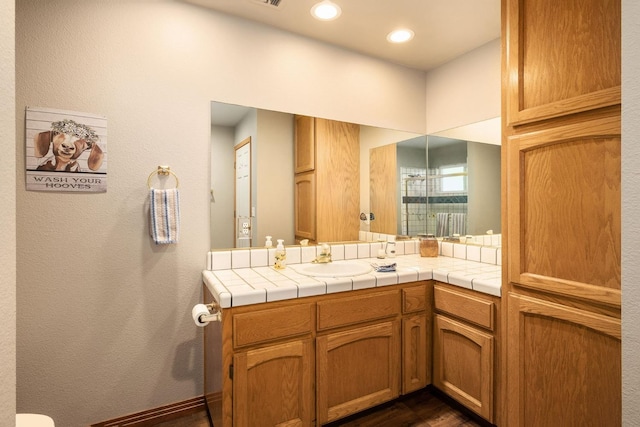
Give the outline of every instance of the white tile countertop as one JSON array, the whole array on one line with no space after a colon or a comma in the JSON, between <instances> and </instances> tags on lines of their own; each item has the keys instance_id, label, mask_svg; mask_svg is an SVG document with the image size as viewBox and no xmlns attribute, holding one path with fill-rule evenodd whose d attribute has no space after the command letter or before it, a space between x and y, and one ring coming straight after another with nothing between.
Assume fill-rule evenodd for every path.
<instances>
[{"instance_id":1,"label":"white tile countertop","mask_svg":"<svg viewBox=\"0 0 640 427\"><path fill-rule=\"evenodd\" d=\"M501 269L499 248L466 247L464 251L472 253L462 256L460 247L464 245L441 243L440 256L433 258L421 257L417 253L417 244L407 242L399 247L399 255L394 258L379 259L369 257L383 244L377 243L360 243L331 245L334 263L357 263L369 266L396 263L396 272L377 272L373 269L368 273L355 276L339 277L313 277L299 273L299 269L315 258L316 247L287 247L287 259L294 258L284 270L277 270L270 266L271 249L259 249L209 252L208 267L202 274L204 283L223 308L282 300L398 284L431 279L501 297ZM480 251L486 252L484 257L480 259ZM309 251L308 257L303 255L304 250Z\"/></svg>"}]
</instances>

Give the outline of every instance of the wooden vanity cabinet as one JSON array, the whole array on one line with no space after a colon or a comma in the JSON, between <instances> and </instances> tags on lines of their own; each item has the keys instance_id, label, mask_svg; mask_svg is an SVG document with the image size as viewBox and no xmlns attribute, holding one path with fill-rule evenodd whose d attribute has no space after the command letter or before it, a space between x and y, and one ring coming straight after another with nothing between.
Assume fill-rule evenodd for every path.
<instances>
[{"instance_id":1,"label":"wooden vanity cabinet","mask_svg":"<svg viewBox=\"0 0 640 427\"><path fill-rule=\"evenodd\" d=\"M442 283L436 282L434 289L434 305L435 309L433 331L433 385L492 424L495 420L496 384L499 370L496 357L497 351L498 316L500 304L500 298Z\"/></svg>"},{"instance_id":2,"label":"wooden vanity cabinet","mask_svg":"<svg viewBox=\"0 0 640 427\"><path fill-rule=\"evenodd\" d=\"M359 160L359 125L331 120L305 116L295 116L295 158L294 227L296 240L308 239L314 242L347 241L358 240L359 224L360 173Z\"/></svg>"},{"instance_id":3,"label":"wooden vanity cabinet","mask_svg":"<svg viewBox=\"0 0 640 427\"><path fill-rule=\"evenodd\" d=\"M314 412L314 389L313 319L314 307L313 303L305 303L291 307L286 306L246 312L233 313L233 344L234 348L232 372L233 390L233 425L239 427L249 427L285 425L290 426L311 426L315 417Z\"/></svg>"},{"instance_id":4,"label":"wooden vanity cabinet","mask_svg":"<svg viewBox=\"0 0 640 427\"><path fill-rule=\"evenodd\" d=\"M397 317L400 313L400 289L392 289L364 295L346 296L317 302L317 323L318 335L316 339L317 381L317 401L318 423L322 424L336 420L398 397L400 390L400 356L401 350L400 321Z\"/></svg>"},{"instance_id":5,"label":"wooden vanity cabinet","mask_svg":"<svg viewBox=\"0 0 640 427\"><path fill-rule=\"evenodd\" d=\"M221 324L215 322L205 327L205 397L216 426L225 427L248 426L304 426L321 425L396 398L400 395L426 386L429 381L429 330L431 281L413 283L327 295L224 309ZM205 298L211 297L205 286Z\"/></svg>"}]
</instances>

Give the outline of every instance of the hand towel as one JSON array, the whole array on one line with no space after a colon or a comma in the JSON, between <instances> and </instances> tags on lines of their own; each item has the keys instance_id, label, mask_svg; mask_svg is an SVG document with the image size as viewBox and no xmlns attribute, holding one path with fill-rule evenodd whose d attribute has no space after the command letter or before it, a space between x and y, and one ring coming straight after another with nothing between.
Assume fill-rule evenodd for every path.
<instances>
[{"instance_id":1,"label":"hand towel","mask_svg":"<svg viewBox=\"0 0 640 427\"><path fill-rule=\"evenodd\" d=\"M443 237L449 235L449 213L436 213L436 237Z\"/></svg>"},{"instance_id":2,"label":"hand towel","mask_svg":"<svg viewBox=\"0 0 640 427\"><path fill-rule=\"evenodd\" d=\"M172 244L178 242L180 221L179 194L177 189L156 189L150 188L150 230L152 238L156 244Z\"/></svg>"},{"instance_id":3,"label":"hand towel","mask_svg":"<svg viewBox=\"0 0 640 427\"><path fill-rule=\"evenodd\" d=\"M462 236L466 234L466 213L451 213L452 230L452 234L458 234Z\"/></svg>"},{"instance_id":4,"label":"hand towel","mask_svg":"<svg viewBox=\"0 0 640 427\"><path fill-rule=\"evenodd\" d=\"M375 264L371 264L375 271L378 272L395 272L396 270L396 263L393 263L385 265L380 265L373 263Z\"/></svg>"}]
</instances>

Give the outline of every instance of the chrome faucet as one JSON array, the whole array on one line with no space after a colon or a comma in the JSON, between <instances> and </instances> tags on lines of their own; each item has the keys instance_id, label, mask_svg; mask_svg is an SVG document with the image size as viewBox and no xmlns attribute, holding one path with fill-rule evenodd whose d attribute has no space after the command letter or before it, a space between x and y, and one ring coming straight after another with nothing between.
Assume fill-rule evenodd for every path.
<instances>
[{"instance_id":1,"label":"chrome faucet","mask_svg":"<svg viewBox=\"0 0 640 427\"><path fill-rule=\"evenodd\" d=\"M332 262L331 254L331 250L329 245L325 243L321 246L321 251L317 258L312 261L312 263L328 263Z\"/></svg>"}]
</instances>

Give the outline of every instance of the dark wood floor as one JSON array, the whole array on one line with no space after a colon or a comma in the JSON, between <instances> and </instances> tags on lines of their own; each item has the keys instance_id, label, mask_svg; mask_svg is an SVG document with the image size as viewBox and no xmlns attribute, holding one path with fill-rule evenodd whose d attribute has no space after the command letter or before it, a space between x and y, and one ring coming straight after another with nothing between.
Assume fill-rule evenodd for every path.
<instances>
[{"instance_id":1,"label":"dark wood floor","mask_svg":"<svg viewBox=\"0 0 640 427\"><path fill-rule=\"evenodd\" d=\"M475 417L456 408L457 405L436 391L428 389L402 397L395 401L384 404L367 411L327 425L325 427L451 427L455 426L466 427L484 427L491 425ZM210 427L205 410L189 416L158 424L159 427Z\"/></svg>"}]
</instances>

